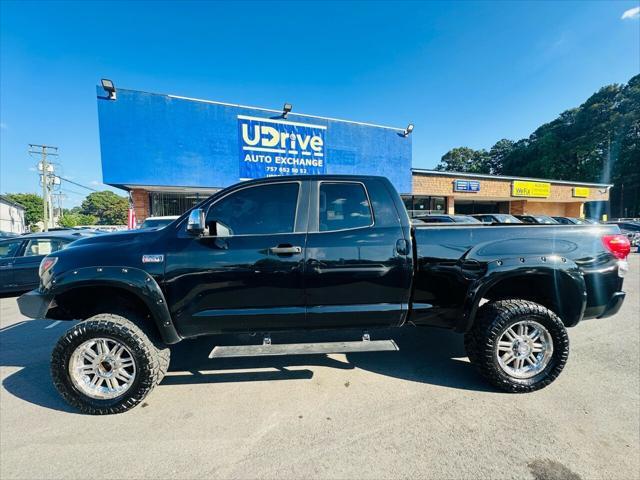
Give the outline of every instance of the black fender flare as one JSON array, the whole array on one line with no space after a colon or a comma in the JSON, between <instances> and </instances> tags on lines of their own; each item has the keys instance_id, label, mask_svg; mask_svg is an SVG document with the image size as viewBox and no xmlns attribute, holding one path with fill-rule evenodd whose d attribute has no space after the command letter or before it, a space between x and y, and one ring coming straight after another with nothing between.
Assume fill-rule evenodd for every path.
<instances>
[{"instance_id":1,"label":"black fender flare","mask_svg":"<svg viewBox=\"0 0 640 480\"><path fill-rule=\"evenodd\" d=\"M137 268L108 266L103 267L95 266L70 270L55 276L47 286L46 293L54 297L77 288L86 287L106 286L120 288L133 294L141 300L148 308L164 343L173 345L183 339L178 333L172 319L163 293L160 287L153 277L145 271Z\"/></svg>"},{"instance_id":2,"label":"black fender flare","mask_svg":"<svg viewBox=\"0 0 640 480\"><path fill-rule=\"evenodd\" d=\"M463 315L456 327L456 331L465 332L469 331L473 324L482 299L489 290L500 282L510 279L525 280L534 276L547 278L552 282L554 295L553 299L560 309L558 313L567 327L575 326L582 318L586 307L587 297L586 287L583 275L580 269L573 261L557 255L549 255L499 259L488 263L485 275L472 282L468 289L463 308Z\"/></svg>"}]
</instances>

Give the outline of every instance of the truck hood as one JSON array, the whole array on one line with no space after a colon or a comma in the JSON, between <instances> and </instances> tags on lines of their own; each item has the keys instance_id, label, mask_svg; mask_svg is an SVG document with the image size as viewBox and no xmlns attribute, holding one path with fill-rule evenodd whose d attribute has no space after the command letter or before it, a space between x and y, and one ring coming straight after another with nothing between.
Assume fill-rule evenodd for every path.
<instances>
[{"instance_id":1,"label":"truck hood","mask_svg":"<svg viewBox=\"0 0 640 480\"><path fill-rule=\"evenodd\" d=\"M164 255L163 234L158 230L136 230L132 231L117 232L89 237L75 241L66 248L50 255L59 258L50 272L55 275L71 270L88 267L108 267L112 266L136 268L141 269L153 274L162 274L164 267L164 262L149 264L142 261L144 255Z\"/></svg>"},{"instance_id":2,"label":"truck hood","mask_svg":"<svg viewBox=\"0 0 640 480\"><path fill-rule=\"evenodd\" d=\"M122 231L84 237L72 243L69 248L91 245L102 244L116 245L122 243L130 242L151 241L159 236L159 232L156 230L125 230L127 231Z\"/></svg>"}]
</instances>

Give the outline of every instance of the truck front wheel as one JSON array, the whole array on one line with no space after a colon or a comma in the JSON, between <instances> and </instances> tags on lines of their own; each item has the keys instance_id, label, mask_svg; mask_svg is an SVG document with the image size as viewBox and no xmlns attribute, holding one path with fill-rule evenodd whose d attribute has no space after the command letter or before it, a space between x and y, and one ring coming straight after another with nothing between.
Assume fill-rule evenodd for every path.
<instances>
[{"instance_id":1,"label":"truck front wheel","mask_svg":"<svg viewBox=\"0 0 640 480\"><path fill-rule=\"evenodd\" d=\"M100 314L73 326L59 339L52 352L51 373L54 385L63 398L72 406L84 413L98 415L120 413L130 409L142 401L151 391L165 372L168 361L168 350L162 351L154 344L139 326L121 316L112 314Z\"/></svg>"},{"instance_id":2,"label":"truck front wheel","mask_svg":"<svg viewBox=\"0 0 640 480\"><path fill-rule=\"evenodd\" d=\"M530 301L518 300L501 300L485 304L480 310L474 326L465 336L465 347L470 360L490 383L502 390L515 393L531 392L543 388L553 382L561 372L567 360L569 352L569 339L563 323L555 313L541 305Z\"/></svg>"}]
</instances>

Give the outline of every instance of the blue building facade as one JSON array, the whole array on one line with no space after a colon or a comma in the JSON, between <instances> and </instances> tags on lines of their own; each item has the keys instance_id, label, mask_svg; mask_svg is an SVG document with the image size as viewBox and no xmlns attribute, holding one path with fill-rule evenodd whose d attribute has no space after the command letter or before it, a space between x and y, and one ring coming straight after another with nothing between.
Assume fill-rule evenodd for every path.
<instances>
[{"instance_id":1,"label":"blue building facade","mask_svg":"<svg viewBox=\"0 0 640 480\"><path fill-rule=\"evenodd\" d=\"M173 214L190 206L190 202L176 208L154 208L154 196L167 198L180 194L199 198L213 191L247 179L278 175L313 174L371 174L388 177L401 193L411 193L411 172L412 156L411 135L405 136L402 129L293 113L285 114L281 111L121 89L117 90L115 100L111 98L98 86L98 111L103 179L104 183L134 191L136 204L142 203L140 191L150 194L148 214Z\"/></svg>"}]
</instances>

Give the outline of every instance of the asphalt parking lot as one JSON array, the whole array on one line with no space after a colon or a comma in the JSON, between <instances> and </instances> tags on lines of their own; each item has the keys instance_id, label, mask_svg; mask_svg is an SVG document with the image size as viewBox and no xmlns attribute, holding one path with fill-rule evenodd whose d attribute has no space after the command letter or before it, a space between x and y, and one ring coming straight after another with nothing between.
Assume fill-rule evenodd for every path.
<instances>
[{"instance_id":1,"label":"asphalt parking lot","mask_svg":"<svg viewBox=\"0 0 640 480\"><path fill-rule=\"evenodd\" d=\"M14 299L0 299L0 478L407 478L520 478L545 479L640 478L640 263L638 254L631 254L631 269L624 287L629 294L621 312L613 318L585 322L570 331L571 351L569 362L560 378L548 388L526 395L503 394L488 387L467 362L460 335L433 329L405 329L393 333L401 352L208 360L212 339L184 342L175 347L169 374L140 407L122 415L101 417L81 416L66 406L52 387L48 370L51 346L69 325L50 321L30 321L20 316ZM383 332L371 335L381 339Z\"/></svg>"}]
</instances>

